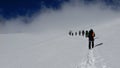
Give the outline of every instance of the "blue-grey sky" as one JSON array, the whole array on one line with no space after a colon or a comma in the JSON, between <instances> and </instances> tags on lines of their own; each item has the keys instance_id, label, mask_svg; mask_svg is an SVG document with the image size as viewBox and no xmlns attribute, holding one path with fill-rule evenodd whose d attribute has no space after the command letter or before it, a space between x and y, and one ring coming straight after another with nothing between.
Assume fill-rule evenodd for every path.
<instances>
[{"instance_id":1,"label":"blue-grey sky","mask_svg":"<svg viewBox=\"0 0 120 68\"><path fill-rule=\"evenodd\" d=\"M0 0L0 15L1 15L6 18L16 17L14 16L18 15L22 15L20 16L29 15L30 16L36 12L42 9L43 7L43 6L47 8L50 8L59 9L62 3L67 1L69 0Z\"/></svg>"},{"instance_id":2,"label":"blue-grey sky","mask_svg":"<svg viewBox=\"0 0 120 68\"><path fill-rule=\"evenodd\" d=\"M46 32L53 33L58 31L59 32L63 30L67 31L70 30L84 29L90 27L94 27L97 23L97 25L102 23L113 22L119 20L120 16L119 8L120 2L119 0L23 0L25 1L21 0L0 0L0 34L5 33L33 33L35 32L42 33Z\"/></svg>"},{"instance_id":3,"label":"blue-grey sky","mask_svg":"<svg viewBox=\"0 0 120 68\"><path fill-rule=\"evenodd\" d=\"M51 8L57 10L59 10L61 7L63 3L71 1L69 0L0 0L0 15L3 17L8 19L11 18L15 17L19 15L20 16L26 16L26 15L30 17L35 13L42 10L44 8L42 7ZM113 9L117 9L115 8L119 9L120 5L120 1L118 0L101 0L102 2L103 3L107 6L112 6ZM93 3L99 0L79 0L79 2L84 1L83 3L86 5L91 4L89 3Z\"/></svg>"}]
</instances>

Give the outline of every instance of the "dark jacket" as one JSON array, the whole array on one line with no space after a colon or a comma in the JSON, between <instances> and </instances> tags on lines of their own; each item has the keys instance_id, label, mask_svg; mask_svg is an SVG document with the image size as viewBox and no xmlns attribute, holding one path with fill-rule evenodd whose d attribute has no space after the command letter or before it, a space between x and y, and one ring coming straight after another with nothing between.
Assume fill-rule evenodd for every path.
<instances>
[{"instance_id":1,"label":"dark jacket","mask_svg":"<svg viewBox=\"0 0 120 68\"><path fill-rule=\"evenodd\" d=\"M92 29L91 31L90 29L88 37L89 39L89 41L94 41L95 34Z\"/></svg>"}]
</instances>

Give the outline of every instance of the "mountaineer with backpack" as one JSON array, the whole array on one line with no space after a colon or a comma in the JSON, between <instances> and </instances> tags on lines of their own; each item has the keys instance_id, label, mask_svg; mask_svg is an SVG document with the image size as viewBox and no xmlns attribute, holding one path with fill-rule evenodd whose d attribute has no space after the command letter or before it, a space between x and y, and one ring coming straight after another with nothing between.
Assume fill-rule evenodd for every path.
<instances>
[{"instance_id":1,"label":"mountaineer with backpack","mask_svg":"<svg viewBox=\"0 0 120 68\"><path fill-rule=\"evenodd\" d=\"M85 33L86 37L87 38L89 34L88 30L87 29Z\"/></svg>"},{"instance_id":2,"label":"mountaineer with backpack","mask_svg":"<svg viewBox=\"0 0 120 68\"><path fill-rule=\"evenodd\" d=\"M82 35L83 37L85 33L83 29L82 31Z\"/></svg>"},{"instance_id":3,"label":"mountaineer with backpack","mask_svg":"<svg viewBox=\"0 0 120 68\"><path fill-rule=\"evenodd\" d=\"M90 29L88 36L89 42L89 49L95 48L94 47L94 40L95 34L93 30L94 29Z\"/></svg>"}]
</instances>

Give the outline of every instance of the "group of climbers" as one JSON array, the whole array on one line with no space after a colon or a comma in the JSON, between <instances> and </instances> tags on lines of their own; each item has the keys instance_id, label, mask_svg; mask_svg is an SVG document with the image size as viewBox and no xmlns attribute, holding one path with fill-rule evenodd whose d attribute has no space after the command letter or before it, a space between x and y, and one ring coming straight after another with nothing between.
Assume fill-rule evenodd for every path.
<instances>
[{"instance_id":1,"label":"group of climbers","mask_svg":"<svg viewBox=\"0 0 120 68\"><path fill-rule=\"evenodd\" d=\"M75 36L73 35L78 36L76 35L88 37L88 35L89 31L87 29L86 31L82 30L83 31L75 32L69 31L69 35L71 36Z\"/></svg>"},{"instance_id":2,"label":"group of climbers","mask_svg":"<svg viewBox=\"0 0 120 68\"><path fill-rule=\"evenodd\" d=\"M94 47L94 40L95 34L93 30L94 29L90 29L88 32L88 30L84 31L84 30L77 32L73 33L71 30L69 33L70 36L75 36L73 35L77 36L77 35L81 36L81 35L86 37L87 39L88 37L89 45L89 49L95 48Z\"/></svg>"}]
</instances>

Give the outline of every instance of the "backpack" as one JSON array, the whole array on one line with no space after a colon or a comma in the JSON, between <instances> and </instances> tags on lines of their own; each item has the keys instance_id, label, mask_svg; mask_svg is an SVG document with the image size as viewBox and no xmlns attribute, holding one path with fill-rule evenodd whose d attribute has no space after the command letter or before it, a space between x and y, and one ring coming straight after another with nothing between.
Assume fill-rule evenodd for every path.
<instances>
[{"instance_id":1,"label":"backpack","mask_svg":"<svg viewBox=\"0 0 120 68\"><path fill-rule=\"evenodd\" d=\"M93 31L92 33L92 37L95 37L95 33Z\"/></svg>"}]
</instances>

